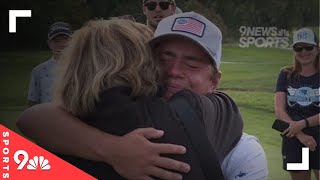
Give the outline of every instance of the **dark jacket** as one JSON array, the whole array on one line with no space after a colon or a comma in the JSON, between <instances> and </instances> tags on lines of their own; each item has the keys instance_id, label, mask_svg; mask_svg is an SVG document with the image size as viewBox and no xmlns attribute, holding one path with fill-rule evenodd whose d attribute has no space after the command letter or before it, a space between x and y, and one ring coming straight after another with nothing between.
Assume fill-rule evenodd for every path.
<instances>
[{"instance_id":1,"label":"dark jacket","mask_svg":"<svg viewBox=\"0 0 320 180\"><path fill-rule=\"evenodd\" d=\"M183 124L172 111L164 100L158 97L130 97L130 88L121 87L117 87L102 92L100 101L97 105L96 112L86 119L84 121L88 124L108 133L116 135L124 135L137 128L146 127L153 127L157 129L161 129L165 131L164 136L153 142L179 144L185 146L187 149L187 153L183 155L174 155L166 156L174 159L188 163L191 167L191 172L182 175L184 180L205 180L204 176L199 164L199 160L196 156ZM123 179L111 166L101 162L96 162L70 156L61 155L62 158L91 175L99 179L104 179L117 180ZM208 151L208 153L214 153L209 151Z\"/></svg>"}]
</instances>

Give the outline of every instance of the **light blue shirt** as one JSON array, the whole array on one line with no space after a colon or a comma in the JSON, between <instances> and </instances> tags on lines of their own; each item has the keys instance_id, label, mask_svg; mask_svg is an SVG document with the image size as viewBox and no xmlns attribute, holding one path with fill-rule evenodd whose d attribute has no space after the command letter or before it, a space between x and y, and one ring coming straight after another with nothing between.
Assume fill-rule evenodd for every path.
<instances>
[{"instance_id":1,"label":"light blue shirt","mask_svg":"<svg viewBox=\"0 0 320 180\"><path fill-rule=\"evenodd\" d=\"M253 136L243 133L242 137L238 143L234 148L225 158L222 163L221 167L226 180L266 180L268 177L268 168L266 156L264 151L257 138Z\"/></svg>"},{"instance_id":2,"label":"light blue shirt","mask_svg":"<svg viewBox=\"0 0 320 180\"><path fill-rule=\"evenodd\" d=\"M50 102L52 99L52 90L55 71L56 65L55 59L51 58L49 60L36 66L32 71L29 86L28 98L26 98L30 101L33 101L39 103L43 103Z\"/></svg>"}]
</instances>

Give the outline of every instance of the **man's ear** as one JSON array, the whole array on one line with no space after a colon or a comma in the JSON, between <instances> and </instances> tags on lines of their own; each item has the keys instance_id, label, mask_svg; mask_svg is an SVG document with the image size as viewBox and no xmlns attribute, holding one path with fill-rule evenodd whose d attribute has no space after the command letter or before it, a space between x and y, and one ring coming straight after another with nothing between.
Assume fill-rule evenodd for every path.
<instances>
[{"instance_id":1,"label":"man's ear","mask_svg":"<svg viewBox=\"0 0 320 180\"><path fill-rule=\"evenodd\" d=\"M216 90L218 88L221 77L221 71L220 71L216 73L211 82L212 83L212 87L211 88L212 92Z\"/></svg>"},{"instance_id":2,"label":"man's ear","mask_svg":"<svg viewBox=\"0 0 320 180\"><path fill-rule=\"evenodd\" d=\"M146 15L146 13L147 7L143 5L142 6L143 14Z\"/></svg>"},{"instance_id":3,"label":"man's ear","mask_svg":"<svg viewBox=\"0 0 320 180\"><path fill-rule=\"evenodd\" d=\"M174 13L175 15L176 8L176 4L172 4L173 15Z\"/></svg>"}]
</instances>

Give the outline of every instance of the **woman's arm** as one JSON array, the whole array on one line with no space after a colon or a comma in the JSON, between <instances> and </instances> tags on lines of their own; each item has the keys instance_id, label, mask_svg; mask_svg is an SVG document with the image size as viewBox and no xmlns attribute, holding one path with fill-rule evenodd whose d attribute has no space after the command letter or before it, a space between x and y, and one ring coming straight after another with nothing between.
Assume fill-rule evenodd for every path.
<instances>
[{"instance_id":1,"label":"woman's arm","mask_svg":"<svg viewBox=\"0 0 320 180\"><path fill-rule=\"evenodd\" d=\"M163 131L159 131L152 128L137 129L121 137L108 134L85 124L62 109L50 103L33 106L24 111L18 119L17 125L21 132L46 148L54 152L81 157L86 159L105 162L112 165L117 172L124 177L132 179L150 179L149 175L165 179L181 179L182 175L166 170L166 168L183 172L188 172L190 168L187 164L171 159L159 156L162 154L184 154L186 150L184 147L170 144L160 144L152 143L147 139L163 137Z\"/></svg>"},{"instance_id":2,"label":"woman's arm","mask_svg":"<svg viewBox=\"0 0 320 180\"><path fill-rule=\"evenodd\" d=\"M286 130L282 132L282 134L286 134L287 137L292 137L296 136L298 140L313 151L314 151L316 146L317 146L316 142L313 137L305 134L300 130L306 127L306 123L302 120L298 121L293 121L287 113L286 110L285 106L286 100L286 94L283 92L276 92L275 97L275 109L276 117L289 123L290 123L290 126ZM315 125L317 120L316 121L316 117L312 116L309 121L310 125ZM292 126L298 126L298 128L296 128L297 133L289 133L291 134L287 133L290 132ZM319 115L314 115L317 116Z\"/></svg>"},{"instance_id":3,"label":"woman's arm","mask_svg":"<svg viewBox=\"0 0 320 180\"><path fill-rule=\"evenodd\" d=\"M313 137L309 135L305 134L301 131L300 132L296 134L296 138L303 144L307 147L309 147L311 151L315 151L316 149L317 143Z\"/></svg>"},{"instance_id":4,"label":"woman's arm","mask_svg":"<svg viewBox=\"0 0 320 180\"><path fill-rule=\"evenodd\" d=\"M287 137L291 137L297 135L303 129L307 127L307 124L309 124L309 127L317 126L320 125L320 117L319 119L320 113L317 114L313 116L307 117L306 119L298 120L300 121L295 121L291 122L289 128L287 128L283 133L284 135L285 133ZM308 122L308 123L306 122L307 120Z\"/></svg>"},{"instance_id":5,"label":"woman's arm","mask_svg":"<svg viewBox=\"0 0 320 180\"><path fill-rule=\"evenodd\" d=\"M275 102L274 106L275 114L277 118L288 123L292 122L293 121L289 115L287 114L286 107L286 93L284 92L276 92L275 95Z\"/></svg>"},{"instance_id":6,"label":"woman's arm","mask_svg":"<svg viewBox=\"0 0 320 180\"><path fill-rule=\"evenodd\" d=\"M309 122L309 127L317 126L320 125L320 113L317 114L313 116L308 117L307 119Z\"/></svg>"},{"instance_id":7,"label":"woman's arm","mask_svg":"<svg viewBox=\"0 0 320 180\"><path fill-rule=\"evenodd\" d=\"M82 122L78 119L57 106L48 103L48 104L37 105L27 109L20 116L17 121L17 126L21 131L25 135L46 148L54 152L69 155L73 155L81 157L92 160L98 160L102 158L98 151L99 147L95 147L96 143L90 143L85 142L93 138L105 137L102 131L96 130ZM110 136L106 138L107 143L115 143L111 141L113 141L116 137L105 133L105 136ZM88 154L81 152L96 152ZM89 132L91 133L84 133Z\"/></svg>"},{"instance_id":8,"label":"woman's arm","mask_svg":"<svg viewBox=\"0 0 320 180\"><path fill-rule=\"evenodd\" d=\"M287 134L291 125L295 123L300 123L302 122L297 122L292 120L290 116L288 114L286 110L286 101L287 101L286 97L286 93L280 91L275 93L275 104L274 106L275 110L275 114L277 118L290 124L289 128L282 132L282 135L285 135L289 137L293 137L295 135L293 134ZM302 133L301 128L299 132L300 133Z\"/></svg>"}]
</instances>

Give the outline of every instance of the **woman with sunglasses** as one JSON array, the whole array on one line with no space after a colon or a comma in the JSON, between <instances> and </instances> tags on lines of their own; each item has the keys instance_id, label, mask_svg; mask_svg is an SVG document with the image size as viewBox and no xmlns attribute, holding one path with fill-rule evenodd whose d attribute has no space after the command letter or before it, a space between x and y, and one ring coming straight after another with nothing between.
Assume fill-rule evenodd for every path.
<instances>
[{"instance_id":1,"label":"woman with sunglasses","mask_svg":"<svg viewBox=\"0 0 320 180\"><path fill-rule=\"evenodd\" d=\"M283 169L289 171L291 176L292 180L311 180L311 171L291 171L287 169L287 163L302 163L302 148L307 146L310 150L309 155L309 169L312 169L318 180L319 180L319 137L320 125L319 115L320 111L319 96L320 89L319 62L319 52L318 39L315 33L311 30L307 28L302 28L294 33L293 38L293 52L294 58L293 65L282 68L277 80L275 98L275 111L277 118L282 120L290 124L289 128L282 132L282 145Z\"/></svg>"},{"instance_id":2,"label":"woman with sunglasses","mask_svg":"<svg viewBox=\"0 0 320 180\"><path fill-rule=\"evenodd\" d=\"M175 1L173 0L143 0L143 12L147 19L147 25L153 32L157 28L158 24L162 19L171 15L175 14L176 6Z\"/></svg>"}]
</instances>

